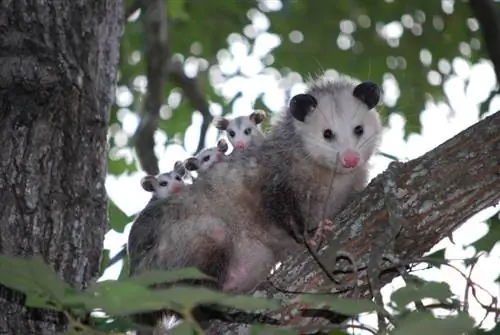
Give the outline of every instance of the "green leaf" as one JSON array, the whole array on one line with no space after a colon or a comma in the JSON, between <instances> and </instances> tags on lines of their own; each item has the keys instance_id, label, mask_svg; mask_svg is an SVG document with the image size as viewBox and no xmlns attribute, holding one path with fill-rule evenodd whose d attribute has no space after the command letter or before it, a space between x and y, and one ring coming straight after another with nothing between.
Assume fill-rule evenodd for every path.
<instances>
[{"instance_id":1,"label":"green leaf","mask_svg":"<svg viewBox=\"0 0 500 335\"><path fill-rule=\"evenodd\" d=\"M461 313L456 316L454 316L443 318L437 318L428 313L419 312L410 313L410 314L397 323L392 335L419 335L423 334L430 335L455 335L464 333L470 331L474 328L474 320L468 315L464 313Z\"/></svg>"},{"instance_id":2,"label":"green leaf","mask_svg":"<svg viewBox=\"0 0 500 335\"><path fill-rule=\"evenodd\" d=\"M217 304L226 307L248 310L265 309L275 309L281 306L278 300L269 299L238 295L231 295L200 287L188 287L179 286L163 290L156 290L155 293L157 296L161 296L163 300L168 301L170 305L177 306L183 309L189 309L201 304Z\"/></svg>"},{"instance_id":3,"label":"green leaf","mask_svg":"<svg viewBox=\"0 0 500 335\"><path fill-rule=\"evenodd\" d=\"M71 289L55 272L51 267L47 265L42 257L38 255L29 257L16 257L0 255L0 283L8 287L25 293L28 297L28 302L39 307L43 306L47 306L48 301L60 300L65 296L65 292Z\"/></svg>"},{"instance_id":4,"label":"green leaf","mask_svg":"<svg viewBox=\"0 0 500 335\"><path fill-rule=\"evenodd\" d=\"M195 335L197 334L195 329L191 323L183 321L177 325L169 331L169 334L176 335Z\"/></svg>"},{"instance_id":5,"label":"green leaf","mask_svg":"<svg viewBox=\"0 0 500 335\"><path fill-rule=\"evenodd\" d=\"M141 312L155 311L172 307L154 292L138 285L111 280L96 283L90 287L88 291L83 294L71 296L64 299L64 303L68 305L84 305L87 310L97 309L100 308L107 314L111 316L123 316Z\"/></svg>"},{"instance_id":6,"label":"green leaf","mask_svg":"<svg viewBox=\"0 0 500 335\"><path fill-rule=\"evenodd\" d=\"M102 275L108 266L107 266L110 260L109 255L109 250L105 249L103 249L101 255L99 270L99 273L101 277Z\"/></svg>"},{"instance_id":7,"label":"green leaf","mask_svg":"<svg viewBox=\"0 0 500 335\"><path fill-rule=\"evenodd\" d=\"M489 218L486 222L489 228L487 233L482 237L470 245L475 246L476 252L484 251L489 253L493 248L500 240L500 224L499 213L496 214Z\"/></svg>"},{"instance_id":8,"label":"green leaf","mask_svg":"<svg viewBox=\"0 0 500 335\"><path fill-rule=\"evenodd\" d=\"M189 16L185 9L186 4L186 0L177 0L175 1L170 1L167 7L168 18L180 21L184 20L185 21L189 20Z\"/></svg>"},{"instance_id":9,"label":"green leaf","mask_svg":"<svg viewBox=\"0 0 500 335\"><path fill-rule=\"evenodd\" d=\"M362 313L375 311L379 308L375 303L367 299L355 299L341 298L334 296L330 295L314 294L306 294L301 296L301 301L305 303L312 304L316 304L325 305L331 310L344 315L351 316L355 316Z\"/></svg>"},{"instance_id":10,"label":"green leaf","mask_svg":"<svg viewBox=\"0 0 500 335\"><path fill-rule=\"evenodd\" d=\"M108 173L112 175L118 176L126 172L132 172L136 170L133 165L129 165L124 158L120 158L115 160L110 158L108 160Z\"/></svg>"},{"instance_id":11,"label":"green leaf","mask_svg":"<svg viewBox=\"0 0 500 335\"><path fill-rule=\"evenodd\" d=\"M129 278L129 261L128 257L124 257L123 261L123 265L121 270L120 273L118 280L122 281L123 280L127 278Z\"/></svg>"},{"instance_id":12,"label":"green leaf","mask_svg":"<svg viewBox=\"0 0 500 335\"><path fill-rule=\"evenodd\" d=\"M110 222L112 229L118 232L123 233L125 226L132 221L132 218L128 217L111 199L108 199L108 210Z\"/></svg>"},{"instance_id":13,"label":"green leaf","mask_svg":"<svg viewBox=\"0 0 500 335\"><path fill-rule=\"evenodd\" d=\"M126 280L127 282L139 285L147 286L156 284L167 283L175 282L184 279L208 279L212 278L204 274L199 270L195 268L187 268L183 269L170 271L163 271L155 270L146 272L132 277Z\"/></svg>"},{"instance_id":14,"label":"green leaf","mask_svg":"<svg viewBox=\"0 0 500 335\"><path fill-rule=\"evenodd\" d=\"M409 283L395 291L391 295L391 300L397 305L399 309L403 309L408 304L415 301L419 301L425 298L432 298L441 301L451 297L453 295L448 284L443 282L427 282L418 287Z\"/></svg>"},{"instance_id":15,"label":"green leaf","mask_svg":"<svg viewBox=\"0 0 500 335\"><path fill-rule=\"evenodd\" d=\"M438 261L444 261L445 259L445 254L446 248L442 248L426 256L424 258L431 259Z\"/></svg>"}]
</instances>

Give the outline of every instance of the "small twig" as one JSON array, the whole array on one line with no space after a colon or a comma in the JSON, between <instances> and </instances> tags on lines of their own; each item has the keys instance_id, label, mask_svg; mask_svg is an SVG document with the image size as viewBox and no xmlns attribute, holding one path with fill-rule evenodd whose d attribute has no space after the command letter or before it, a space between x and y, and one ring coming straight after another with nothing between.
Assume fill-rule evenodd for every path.
<instances>
[{"instance_id":1,"label":"small twig","mask_svg":"<svg viewBox=\"0 0 500 335\"><path fill-rule=\"evenodd\" d=\"M469 274L467 278L464 296L463 310L464 312L468 312L469 307L468 300L469 293L471 285L471 278L473 270L476 264L478 259L476 259L476 260L471 266L471 270L470 268Z\"/></svg>"},{"instance_id":2,"label":"small twig","mask_svg":"<svg viewBox=\"0 0 500 335\"><path fill-rule=\"evenodd\" d=\"M198 145L196 151L197 152L201 151L205 146L205 139L207 131L213 119L209 109L209 105L204 92L200 85L198 78L189 78L185 73L183 69L181 61L172 61L167 68L168 73L172 80L174 82L182 89L184 94L189 101L192 107L197 110L202 114L203 120L200 131L200 136Z\"/></svg>"},{"instance_id":3,"label":"small twig","mask_svg":"<svg viewBox=\"0 0 500 335\"><path fill-rule=\"evenodd\" d=\"M477 19L481 30L487 51L493 64L497 80L497 83L500 83L500 23L498 19L499 15L496 5L493 0L476 0L472 1L468 1L474 15Z\"/></svg>"},{"instance_id":4,"label":"small twig","mask_svg":"<svg viewBox=\"0 0 500 335\"><path fill-rule=\"evenodd\" d=\"M315 334L319 334L331 332L333 330L346 330L351 328L356 329L364 330L369 332L373 334L377 334L376 330L366 325L360 324L359 325L355 324L344 325L340 324L331 324L331 325L319 327L312 326L298 327L294 327L294 329L299 331L302 335L304 333ZM316 333L311 333L311 332L315 332Z\"/></svg>"},{"instance_id":5,"label":"small twig","mask_svg":"<svg viewBox=\"0 0 500 335\"><path fill-rule=\"evenodd\" d=\"M135 148L141 167L149 174L155 175L159 173L158 160L154 152L154 134L158 126L159 118L159 111L164 99L163 94L163 86L166 79L165 73L165 69L168 59L168 32L165 1L161 0L152 0L147 3L142 16L142 22L144 29L146 73L147 71L147 91L143 107L141 120L134 135L133 140Z\"/></svg>"}]
</instances>

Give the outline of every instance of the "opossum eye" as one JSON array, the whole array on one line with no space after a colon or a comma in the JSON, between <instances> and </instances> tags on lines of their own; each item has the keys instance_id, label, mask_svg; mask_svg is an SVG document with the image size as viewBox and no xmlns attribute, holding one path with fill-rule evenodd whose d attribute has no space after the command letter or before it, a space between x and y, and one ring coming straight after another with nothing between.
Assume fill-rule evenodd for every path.
<instances>
[{"instance_id":1,"label":"opossum eye","mask_svg":"<svg viewBox=\"0 0 500 335\"><path fill-rule=\"evenodd\" d=\"M175 178L177 181L182 181L181 177L177 175Z\"/></svg>"},{"instance_id":2,"label":"opossum eye","mask_svg":"<svg viewBox=\"0 0 500 335\"><path fill-rule=\"evenodd\" d=\"M334 135L331 129L326 129L325 131L324 129L323 136L325 139L331 141L332 139L333 141Z\"/></svg>"},{"instance_id":3,"label":"opossum eye","mask_svg":"<svg viewBox=\"0 0 500 335\"><path fill-rule=\"evenodd\" d=\"M160 186L165 187L169 184L168 183L167 181L160 181L159 184Z\"/></svg>"},{"instance_id":4,"label":"opossum eye","mask_svg":"<svg viewBox=\"0 0 500 335\"><path fill-rule=\"evenodd\" d=\"M232 130L231 129L228 133L230 137L234 137L235 136L235 132Z\"/></svg>"},{"instance_id":5,"label":"opossum eye","mask_svg":"<svg viewBox=\"0 0 500 335\"><path fill-rule=\"evenodd\" d=\"M244 134L246 135L250 135L251 133L251 128L247 128L244 130Z\"/></svg>"},{"instance_id":6,"label":"opossum eye","mask_svg":"<svg viewBox=\"0 0 500 335\"><path fill-rule=\"evenodd\" d=\"M358 137L363 135L364 131L363 127L360 125L359 125L354 128L354 134Z\"/></svg>"},{"instance_id":7,"label":"opossum eye","mask_svg":"<svg viewBox=\"0 0 500 335\"><path fill-rule=\"evenodd\" d=\"M204 156L202 160L205 162L206 162L211 158L209 157L211 156L208 155Z\"/></svg>"}]
</instances>

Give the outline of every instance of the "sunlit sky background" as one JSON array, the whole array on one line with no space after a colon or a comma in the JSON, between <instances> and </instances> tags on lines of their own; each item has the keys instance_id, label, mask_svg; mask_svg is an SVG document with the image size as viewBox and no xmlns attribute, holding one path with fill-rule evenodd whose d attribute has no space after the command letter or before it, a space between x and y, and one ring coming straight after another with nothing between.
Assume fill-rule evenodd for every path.
<instances>
[{"instance_id":1,"label":"sunlit sky background","mask_svg":"<svg viewBox=\"0 0 500 335\"><path fill-rule=\"evenodd\" d=\"M439 70L443 73L455 72L453 76L443 84L452 108L443 103L428 103L420 118L423 126L421 134L411 134L407 142L403 140L404 118L399 115L392 115L384 134L380 150L404 160L412 159L424 154L468 127L479 121L479 104L486 99L497 82L490 61L482 61L473 65L458 57L453 60L440 62ZM235 33L228 37L228 49L218 53L219 65L210 69L212 83L224 97L230 99L241 90L243 95L234 104L230 117L251 114L253 102L260 93L265 91L264 102L274 112L279 112L288 103L283 87L292 87L291 95L303 92L305 87L300 76L296 74L282 78L276 70L266 68L261 59L269 59L269 52L281 43L279 37L268 32L270 21L261 12L251 11L249 15L251 22L244 30L244 35L256 37L253 50L250 55L248 44L242 42L242 36ZM110 198L128 215L132 215L143 209L151 195L141 188L140 179L146 174L142 171L125 176L108 176L106 185ZM446 248L446 258L463 259L474 255L474 247L464 247L477 240L487 232L487 225L482 222L497 211L491 207L472 218L453 234L454 246L447 237L432 249ZM165 172L171 170L175 161L184 159L193 154L197 146L202 118L200 113L195 112L184 137L186 148L175 144L165 147L166 134L159 129L155 135L156 143L155 151L159 159L160 171ZM500 286L493 281L500 275L500 248L498 242L489 256L482 256L470 278L498 297L500 293ZM427 279L448 282L455 294L463 298L466 281L451 268L418 271L419 275ZM116 142L123 142L134 133L139 121L135 114L124 108L117 114L124 128L114 136ZM122 235L111 230L105 237L104 248L111 250L111 258L126 242L131 225L129 224ZM395 103L399 94L397 86L389 77L383 84L385 104L391 105ZM371 176L374 177L385 170L390 160L381 156L372 158ZM386 25L382 32L385 36L396 38L404 32L399 21ZM205 62L187 58L185 70L189 76L194 76L200 68L206 68ZM130 92L123 88L118 88L117 104L128 108L132 100ZM101 279L113 279L118 277L122 265L121 262L106 271ZM475 301L470 299L471 313L479 322L485 313ZM385 299L389 298L390 291L405 284L401 279L396 279L382 290ZM219 132L211 125L206 140L206 146L215 146ZM172 93L167 100L168 105L175 107L180 101L180 93ZM488 115L500 109L500 97L492 100ZM211 104L211 112L214 116L222 113L221 105ZM140 76L134 84L143 91L147 80ZM377 319L373 316L365 316L361 321L375 326ZM239 70L244 76L235 76L224 82L220 74L231 75ZM427 78L431 81L441 80L440 74L434 70ZM490 301L488 296L478 290L478 298L487 305ZM268 1L267 6L275 10L280 8L277 1ZM489 329L493 324L493 317L489 317L483 325ZM130 149L121 149L119 154L131 157ZM301 39L300 33L296 32L287 37L291 39ZM336 40L340 48L344 48L346 42L341 38ZM164 116L169 114L169 109L165 108L160 112ZM462 271L466 270L460 262L454 262ZM421 52L422 62L430 55ZM350 27L344 24L344 30ZM460 52L457 45L457 57ZM469 79L469 86L464 82ZM200 47L194 43L193 48ZM328 74L335 73L329 69Z\"/></svg>"}]
</instances>

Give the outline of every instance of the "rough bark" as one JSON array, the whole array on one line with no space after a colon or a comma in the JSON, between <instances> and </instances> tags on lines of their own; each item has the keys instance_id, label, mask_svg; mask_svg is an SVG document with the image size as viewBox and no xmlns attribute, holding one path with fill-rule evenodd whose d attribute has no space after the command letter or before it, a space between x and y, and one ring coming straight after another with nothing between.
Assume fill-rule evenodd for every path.
<instances>
[{"instance_id":1,"label":"rough bark","mask_svg":"<svg viewBox=\"0 0 500 335\"><path fill-rule=\"evenodd\" d=\"M392 163L385 172L373 179L365 190L345 208L336 218L336 230L331 236L327 246L319 252L320 260L331 270L335 264L335 251L341 250L346 251L353 255L360 268L365 268L370 258L375 239L379 238L377 231L389 229L388 213L400 212L404 220L401 231L395 240L395 248L394 253L399 259L408 261L419 258L441 240L455 230L470 217L484 209L498 204L500 199L500 111L467 129L423 156L405 163ZM274 286L293 292L335 292L334 286L324 275L306 251L299 251L288 258L270 278L273 286L263 282L257 294L282 298L286 296L276 290ZM357 298L371 298L365 272L361 270L358 290L351 290L339 295ZM304 318L299 314L284 322L289 325L306 326L312 330L311 324L320 326L325 324L326 319ZM217 334L237 334L238 325L216 324L212 329ZM382 282L387 283L397 275L393 272L385 274L382 278ZM290 310L284 309L275 316L283 320ZM244 326L239 326L240 333L244 333ZM394 192L388 195L387 190L392 188Z\"/></svg>"},{"instance_id":2,"label":"rough bark","mask_svg":"<svg viewBox=\"0 0 500 335\"><path fill-rule=\"evenodd\" d=\"M109 109L114 98L119 40L122 33L122 3L118 0L91 1L87 0L17 0L0 2L0 140L2 146L0 156L0 253L17 256L40 254L65 281L77 288L84 288L97 277L104 235L108 229L107 218L107 198L104 183L107 167L107 129ZM27 309L22 305L24 298L16 292L0 287L0 334L53 334L65 329L65 320L60 315L44 311Z\"/></svg>"}]
</instances>

